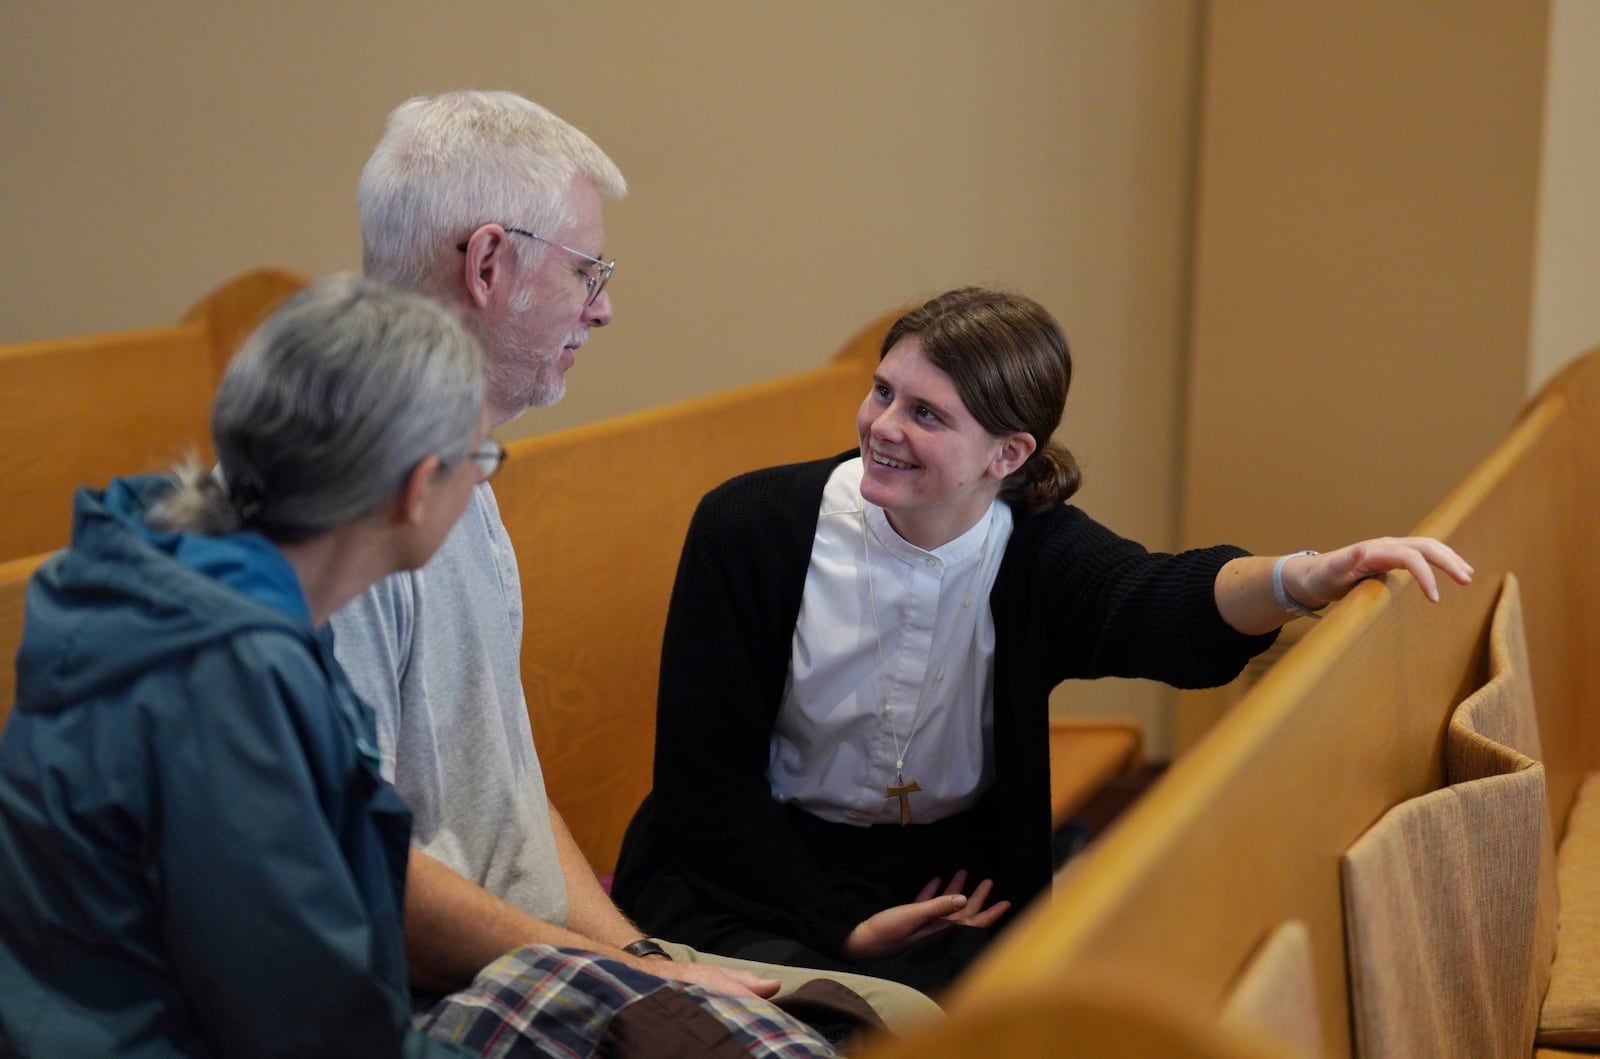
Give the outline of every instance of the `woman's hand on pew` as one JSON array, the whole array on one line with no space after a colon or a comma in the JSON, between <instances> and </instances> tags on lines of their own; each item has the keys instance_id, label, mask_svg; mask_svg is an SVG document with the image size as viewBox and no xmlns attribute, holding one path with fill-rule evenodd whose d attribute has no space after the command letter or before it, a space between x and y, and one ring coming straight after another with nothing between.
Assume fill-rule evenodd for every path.
<instances>
[{"instance_id":1,"label":"woman's hand on pew","mask_svg":"<svg viewBox=\"0 0 1600 1059\"><path fill-rule=\"evenodd\" d=\"M1473 568L1446 544L1429 537L1384 538L1367 539L1326 553L1297 553L1279 557L1248 556L1231 560L1220 569L1213 588L1219 612L1232 628L1249 635L1270 632L1297 616L1310 615L1345 596L1360 581L1395 570L1409 571L1428 600L1438 602L1439 592L1436 569L1462 585L1471 584Z\"/></svg>"},{"instance_id":2,"label":"woman's hand on pew","mask_svg":"<svg viewBox=\"0 0 1600 1059\"><path fill-rule=\"evenodd\" d=\"M1283 584L1293 598L1312 608L1341 599L1360 581L1394 570L1404 569L1411 574L1426 597L1433 602L1440 600L1435 567L1461 585L1471 584L1473 568L1446 544L1430 537L1386 538L1365 540L1321 555L1293 557L1284 565ZM1304 561L1299 570L1291 573L1298 560Z\"/></svg>"},{"instance_id":3,"label":"woman's hand on pew","mask_svg":"<svg viewBox=\"0 0 1600 1059\"><path fill-rule=\"evenodd\" d=\"M967 876L964 869L954 875L943 893L939 892L942 879L934 878L925 885L914 902L885 909L857 925L845 939L842 953L853 960L892 955L902 951L914 943L953 926L986 928L994 924L1010 907L1010 902L1002 900L985 907L991 895L992 880L985 879L973 891L970 897L963 894Z\"/></svg>"}]
</instances>

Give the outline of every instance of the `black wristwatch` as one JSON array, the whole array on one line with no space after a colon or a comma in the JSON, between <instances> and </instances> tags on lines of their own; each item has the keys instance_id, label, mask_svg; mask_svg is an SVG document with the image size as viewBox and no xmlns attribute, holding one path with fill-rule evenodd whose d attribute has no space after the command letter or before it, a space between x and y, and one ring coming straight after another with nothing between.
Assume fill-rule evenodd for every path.
<instances>
[{"instance_id":1,"label":"black wristwatch","mask_svg":"<svg viewBox=\"0 0 1600 1059\"><path fill-rule=\"evenodd\" d=\"M660 944L649 938L641 938L622 947L622 951L640 958L655 956L669 960L673 958Z\"/></svg>"}]
</instances>

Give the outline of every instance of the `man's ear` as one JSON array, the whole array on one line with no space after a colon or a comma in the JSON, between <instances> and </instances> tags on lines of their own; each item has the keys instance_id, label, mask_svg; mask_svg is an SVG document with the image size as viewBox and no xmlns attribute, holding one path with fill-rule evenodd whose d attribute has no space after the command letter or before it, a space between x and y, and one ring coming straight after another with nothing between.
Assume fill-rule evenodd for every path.
<instances>
[{"instance_id":1,"label":"man's ear","mask_svg":"<svg viewBox=\"0 0 1600 1059\"><path fill-rule=\"evenodd\" d=\"M480 310L489 304L495 285L505 279L511 262L511 250L507 233L498 224L486 224L474 231L467 241L461 276L468 304Z\"/></svg>"},{"instance_id":2,"label":"man's ear","mask_svg":"<svg viewBox=\"0 0 1600 1059\"><path fill-rule=\"evenodd\" d=\"M993 477L1002 480L1020 468L1037 448L1037 442L1030 433L1020 432L1003 439L990 466L990 472Z\"/></svg>"},{"instance_id":3,"label":"man's ear","mask_svg":"<svg viewBox=\"0 0 1600 1059\"><path fill-rule=\"evenodd\" d=\"M422 523L433 497L434 487L442 461L436 456L429 456L414 467L403 482L398 494L396 504L396 518L408 525L418 525Z\"/></svg>"}]
</instances>

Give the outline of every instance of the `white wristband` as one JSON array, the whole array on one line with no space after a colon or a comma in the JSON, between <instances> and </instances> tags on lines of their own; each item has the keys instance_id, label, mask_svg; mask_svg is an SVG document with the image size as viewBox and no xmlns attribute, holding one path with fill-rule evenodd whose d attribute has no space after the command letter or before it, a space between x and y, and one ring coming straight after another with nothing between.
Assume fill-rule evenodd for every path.
<instances>
[{"instance_id":1,"label":"white wristband","mask_svg":"<svg viewBox=\"0 0 1600 1059\"><path fill-rule=\"evenodd\" d=\"M1274 564L1271 577L1273 594L1276 602L1281 609L1296 616L1320 620L1320 607L1314 610L1303 605L1291 597L1284 586L1282 574L1285 563L1291 558L1299 556L1313 556L1320 553L1311 550L1281 555Z\"/></svg>"}]
</instances>

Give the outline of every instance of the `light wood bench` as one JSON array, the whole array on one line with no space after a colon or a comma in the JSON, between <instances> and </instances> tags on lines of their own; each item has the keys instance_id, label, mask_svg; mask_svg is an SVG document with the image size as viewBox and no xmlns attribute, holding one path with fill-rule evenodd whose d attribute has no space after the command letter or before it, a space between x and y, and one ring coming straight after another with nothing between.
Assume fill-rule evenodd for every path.
<instances>
[{"instance_id":1,"label":"light wood bench","mask_svg":"<svg viewBox=\"0 0 1600 1059\"><path fill-rule=\"evenodd\" d=\"M209 407L217 380L236 346L266 313L305 282L282 270L258 270L230 281L197 302L181 323L168 327L0 346L0 560L21 558L65 546L69 535L71 496L81 484L102 484L115 476L163 469L188 453L209 457Z\"/></svg>"},{"instance_id":2,"label":"light wood bench","mask_svg":"<svg viewBox=\"0 0 1600 1059\"><path fill-rule=\"evenodd\" d=\"M17 560L0 562L0 650L4 651L4 664L0 666L0 728L5 724L15 698L15 655L21 638L27 581L45 556L40 555Z\"/></svg>"},{"instance_id":3,"label":"light wood bench","mask_svg":"<svg viewBox=\"0 0 1600 1059\"><path fill-rule=\"evenodd\" d=\"M1544 388L1497 447L1416 530L1448 541L1476 567L1471 588L1444 587L1441 605L1429 605L1405 574L1363 584L1316 626L1186 755L1182 757L1102 842L1066 869L1051 900L1033 907L946 997L957 1024L981 1023L1007 1011L1012 1032L1075 1039L1075 1020L1061 1016L1053 988L1071 982L1097 1011L1132 993L1144 1008L1134 1028L1219 1017L1237 976L1263 940L1288 921L1302 923L1309 946L1311 1006L1321 1039L1311 1054L1350 1056L1354 1050L1340 857L1391 808L1441 789L1445 731L1456 706L1486 681L1490 617L1508 571L1518 579L1543 754L1548 808L1560 840L1581 778L1600 766L1600 498L1600 349L1576 361ZM1195 1055L1253 1054L1241 1035ZM991 1053L980 1042L939 1053L974 1057ZM960 1035L943 1029L922 1044L951 1042ZM1085 1054L1149 1054L1112 1046ZM1038 1017L1018 997L1040 998ZM1525 885L1538 886L1535 867Z\"/></svg>"},{"instance_id":4,"label":"light wood bench","mask_svg":"<svg viewBox=\"0 0 1600 1059\"><path fill-rule=\"evenodd\" d=\"M307 281L282 269L257 269L225 282L195 303L179 324L167 327L0 346L0 726L11 711L15 690L14 656L20 639L26 581L48 554L69 541L72 496L81 484L101 485L116 476L163 469L187 453L209 456L209 408L215 385L238 344L269 312Z\"/></svg>"}]
</instances>

